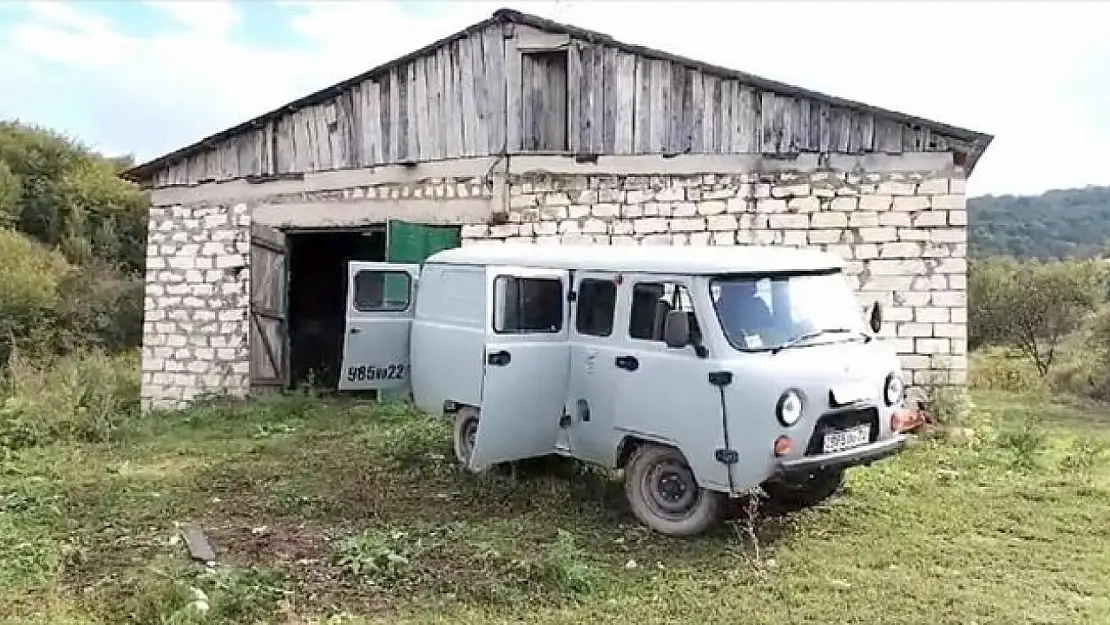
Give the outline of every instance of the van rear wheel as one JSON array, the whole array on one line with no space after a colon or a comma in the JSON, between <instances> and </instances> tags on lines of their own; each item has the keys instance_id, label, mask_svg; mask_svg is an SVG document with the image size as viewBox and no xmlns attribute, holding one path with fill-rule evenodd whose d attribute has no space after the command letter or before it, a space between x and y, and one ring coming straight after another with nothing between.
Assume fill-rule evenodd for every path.
<instances>
[{"instance_id":1,"label":"van rear wheel","mask_svg":"<svg viewBox=\"0 0 1110 625\"><path fill-rule=\"evenodd\" d=\"M479 422L479 411L471 407L463 407L457 411L454 422L453 435L453 445L457 461L465 468L468 466L470 457L473 451Z\"/></svg>"},{"instance_id":2,"label":"van rear wheel","mask_svg":"<svg viewBox=\"0 0 1110 625\"><path fill-rule=\"evenodd\" d=\"M625 483L626 497L635 516L650 529L668 536L691 536L703 533L719 520L722 498L720 494L699 487L690 468L681 452L674 448L651 444L646 444L636 449L625 468Z\"/></svg>"}]
</instances>

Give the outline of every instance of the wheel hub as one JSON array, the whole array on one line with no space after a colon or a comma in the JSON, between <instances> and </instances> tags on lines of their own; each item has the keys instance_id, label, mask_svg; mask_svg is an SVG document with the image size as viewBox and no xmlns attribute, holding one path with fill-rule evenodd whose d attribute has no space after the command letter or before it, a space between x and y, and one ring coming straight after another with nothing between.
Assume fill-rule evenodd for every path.
<instances>
[{"instance_id":1,"label":"wheel hub","mask_svg":"<svg viewBox=\"0 0 1110 625\"><path fill-rule=\"evenodd\" d=\"M648 472L645 488L648 496L646 498L659 513L666 516L683 516L689 513L696 505L699 493L697 485L689 468L675 463L660 463Z\"/></svg>"}]
</instances>

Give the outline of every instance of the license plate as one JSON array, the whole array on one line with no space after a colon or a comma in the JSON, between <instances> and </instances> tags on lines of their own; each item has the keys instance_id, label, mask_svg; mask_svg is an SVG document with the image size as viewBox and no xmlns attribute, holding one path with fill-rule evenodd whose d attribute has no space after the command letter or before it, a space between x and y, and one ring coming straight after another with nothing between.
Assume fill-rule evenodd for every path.
<instances>
[{"instance_id":1,"label":"license plate","mask_svg":"<svg viewBox=\"0 0 1110 625\"><path fill-rule=\"evenodd\" d=\"M823 441L823 453L833 453L868 443L870 432L870 425L861 425L845 430L836 431L825 434Z\"/></svg>"}]
</instances>

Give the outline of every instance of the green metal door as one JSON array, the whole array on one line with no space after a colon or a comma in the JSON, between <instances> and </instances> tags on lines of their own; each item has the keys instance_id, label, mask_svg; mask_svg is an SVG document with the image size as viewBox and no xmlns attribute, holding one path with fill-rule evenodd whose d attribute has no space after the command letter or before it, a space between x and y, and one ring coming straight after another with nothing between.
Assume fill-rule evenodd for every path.
<instances>
[{"instance_id":1,"label":"green metal door","mask_svg":"<svg viewBox=\"0 0 1110 625\"><path fill-rule=\"evenodd\" d=\"M410 264L421 264L431 255L441 250L455 248L461 246L461 235L460 228L456 226L432 225L393 220L388 220L387 225L386 250L386 262ZM384 285L386 300L408 297L408 285L402 281L388 281Z\"/></svg>"}]
</instances>

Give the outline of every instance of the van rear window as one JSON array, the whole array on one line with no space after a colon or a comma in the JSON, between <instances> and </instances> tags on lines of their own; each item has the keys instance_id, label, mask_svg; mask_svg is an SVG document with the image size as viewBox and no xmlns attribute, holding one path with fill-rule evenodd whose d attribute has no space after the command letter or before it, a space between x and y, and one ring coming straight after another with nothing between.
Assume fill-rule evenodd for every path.
<instances>
[{"instance_id":1,"label":"van rear window","mask_svg":"<svg viewBox=\"0 0 1110 625\"><path fill-rule=\"evenodd\" d=\"M354 277L354 307L361 312L371 312L404 311L409 307L411 290L411 277L407 272L393 271L361 270Z\"/></svg>"},{"instance_id":2,"label":"van rear window","mask_svg":"<svg viewBox=\"0 0 1110 625\"><path fill-rule=\"evenodd\" d=\"M495 281L495 300L493 330L498 333L557 333L562 330L564 297L562 280L546 278L521 278L509 276L499 276Z\"/></svg>"},{"instance_id":3,"label":"van rear window","mask_svg":"<svg viewBox=\"0 0 1110 625\"><path fill-rule=\"evenodd\" d=\"M607 337L611 335L613 328L617 290L616 284L611 280L589 279L583 279L578 288L576 326L579 334L592 336Z\"/></svg>"}]
</instances>

